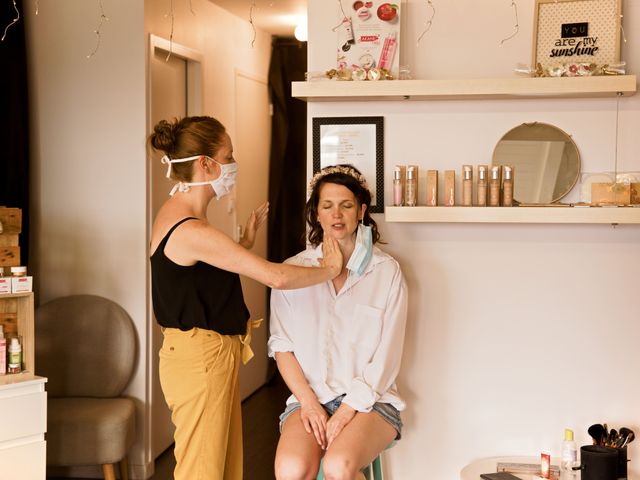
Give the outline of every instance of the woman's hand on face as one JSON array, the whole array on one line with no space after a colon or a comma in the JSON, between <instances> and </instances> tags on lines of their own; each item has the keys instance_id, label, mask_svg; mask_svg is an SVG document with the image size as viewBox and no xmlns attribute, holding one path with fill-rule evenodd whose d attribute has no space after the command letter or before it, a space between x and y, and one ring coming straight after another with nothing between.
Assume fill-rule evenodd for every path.
<instances>
[{"instance_id":1,"label":"woman's hand on face","mask_svg":"<svg viewBox=\"0 0 640 480\"><path fill-rule=\"evenodd\" d=\"M253 247L257 230L260 228L267 218L269 207L269 202L265 202L254 210L251 213L245 227L243 235L239 242L239 243L249 250Z\"/></svg>"},{"instance_id":2,"label":"woman's hand on face","mask_svg":"<svg viewBox=\"0 0 640 480\"><path fill-rule=\"evenodd\" d=\"M307 433L313 433L318 444L324 450L327 446L326 428L328 416L326 412L317 400L310 404L303 404L301 407L300 418Z\"/></svg>"},{"instance_id":3,"label":"woman's hand on face","mask_svg":"<svg viewBox=\"0 0 640 480\"><path fill-rule=\"evenodd\" d=\"M323 238L323 243L322 247L323 253L323 258L319 259L321 266L329 268L332 270L333 274L332 279L339 275L342 270L343 264L343 257L338 242L330 234L324 233Z\"/></svg>"},{"instance_id":4,"label":"woman's hand on face","mask_svg":"<svg viewBox=\"0 0 640 480\"><path fill-rule=\"evenodd\" d=\"M326 448L328 448L342 430L354 417L356 413L356 410L350 406L344 403L342 403L335 413L331 416L326 425L326 433L327 443Z\"/></svg>"}]
</instances>

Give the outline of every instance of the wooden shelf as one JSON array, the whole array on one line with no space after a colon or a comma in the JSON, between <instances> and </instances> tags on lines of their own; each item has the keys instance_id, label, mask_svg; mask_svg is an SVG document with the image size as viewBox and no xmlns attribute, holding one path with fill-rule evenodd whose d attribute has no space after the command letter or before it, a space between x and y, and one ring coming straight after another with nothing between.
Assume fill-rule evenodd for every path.
<instances>
[{"instance_id":1,"label":"wooden shelf","mask_svg":"<svg viewBox=\"0 0 640 480\"><path fill-rule=\"evenodd\" d=\"M401 207L385 206L385 221L390 222L459 223L568 223L581 224L640 224L640 208L630 207L619 207L615 208L601 207L584 208L580 207L464 207L460 206L450 207L429 207L425 206L409 207Z\"/></svg>"},{"instance_id":2,"label":"wooden shelf","mask_svg":"<svg viewBox=\"0 0 640 480\"><path fill-rule=\"evenodd\" d=\"M23 369L22 373L0 375L0 385L11 384L33 379L35 367L34 362L35 357L34 352L34 295L31 291L26 293L0 294L0 323L4 324L5 337L9 337L16 333L22 337Z\"/></svg>"},{"instance_id":3,"label":"wooden shelf","mask_svg":"<svg viewBox=\"0 0 640 480\"><path fill-rule=\"evenodd\" d=\"M327 80L292 82L292 96L309 102L326 101L432 100L497 99L554 98L614 97L619 93L625 96L635 95L637 88L636 75L616 75L615 76L519 78L433 80L347 81Z\"/></svg>"}]
</instances>

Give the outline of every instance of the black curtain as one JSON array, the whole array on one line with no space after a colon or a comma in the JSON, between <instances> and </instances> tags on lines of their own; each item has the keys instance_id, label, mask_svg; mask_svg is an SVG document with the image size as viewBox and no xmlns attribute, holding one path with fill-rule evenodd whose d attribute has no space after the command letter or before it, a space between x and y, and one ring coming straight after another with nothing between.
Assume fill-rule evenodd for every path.
<instances>
[{"instance_id":1,"label":"black curtain","mask_svg":"<svg viewBox=\"0 0 640 480\"><path fill-rule=\"evenodd\" d=\"M268 232L268 258L272 261L281 262L305 248L304 235L305 231L304 206L306 199L306 125L307 106L305 102L291 97L291 81L304 81L307 62L307 44L288 38L274 38L269 73L269 87L273 108L269 184L269 198L270 206Z\"/></svg>"},{"instance_id":2,"label":"black curtain","mask_svg":"<svg viewBox=\"0 0 640 480\"><path fill-rule=\"evenodd\" d=\"M0 109L4 118L0 132L0 143L2 150L0 154L0 206L22 208L22 231L20 235L21 255L21 265L28 265L29 225L29 129L28 86L24 18L21 0L17 0L16 4L20 14L20 20L7 29L4 41L0 41ZM16 16L12 1L0 4L0 37L4 32L5 27L11 23Z\"/></svg>"}]
</instances>

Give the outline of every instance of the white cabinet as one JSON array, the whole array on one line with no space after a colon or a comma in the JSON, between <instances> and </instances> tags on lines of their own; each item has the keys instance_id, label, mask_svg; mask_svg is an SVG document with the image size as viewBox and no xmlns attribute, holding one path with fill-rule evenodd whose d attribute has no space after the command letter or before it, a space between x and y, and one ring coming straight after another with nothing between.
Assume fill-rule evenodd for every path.
<instances>
[{"instance_id":1,"label":"white cabinet","mask_svg":"<svg viewBox=\"0 0 640 480\"><path fill-rule=\"evenodd\" d=\"M46 446L45 437L47 414L47 399L45 389L46 378L36 377L32 379L0 385L0 479L40 480L44 480L46 476Z\"/></svg>"}]
</instances>

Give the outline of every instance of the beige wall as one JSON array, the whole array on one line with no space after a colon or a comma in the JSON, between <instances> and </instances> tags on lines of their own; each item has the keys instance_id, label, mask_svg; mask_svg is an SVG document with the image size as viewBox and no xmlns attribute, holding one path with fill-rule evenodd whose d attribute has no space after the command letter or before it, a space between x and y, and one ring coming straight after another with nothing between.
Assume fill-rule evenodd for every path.
<instances>
[{"instance_id":1,"label":"beige wall","mask_svg":"<svg viewBox=\"0 0 640 480\"><path fill-rule=\"evenodd\" d=\"M139 357L134 376L127 393L138 400L138 437L129 459L137 479L151 473L150 458L149 392L151 377L149 362L148 325L149 319L147 253L148 240L146 139L147 131L146 65L149 32L168 39L170 30L169 2L118 0L103 3L108 19L103 27L99 51L90 59L85 58L93 49L99 12L97 3L60 0L53 5L39 2L39 15L35 15L35 0L25 2L31 95L33 171L32 270L35 277L37 301L41 303L62 295L81 293L103 295L120 303L133 318L138 335ZM270 36L258 30L254 49L250 44L252 33L248 21L231 15L205 0L173 2L175 9L174 41L203 52L204 112L219 117L234 137L235 113L234 92L235 68L264 78L267 74L270 51ZM77 472L86 476L96 472L82 470ZM189 11L189 2L194 6L195 16Z\"/></svg>"},{"instance_id":2,"label":"beige wall","mask_svg":"<svg viewBox=\"0 0 640 480\"><path fill-rule=\"evenodd\" d=\"M502 455L537 455L546 448L558 456L565 427L575 429L578 445L588 444L587 426L602 422L639 429L640 382L633 373L640 362L640 331L635 304L640 256L640 226L411 224L385 223L383 215L375 215L387 244L381 247L399 259L410 289L409 323L399 387L407 402L404 437L386 456L387 478L398 480L425 478L455 480L463 466L479 458ZM522 122L539 121L551 123L570 133L579 147L585 172L612 170L615 145L615 99L475 101L309 103L309 118L325 116L381 115L385 117L385 204L390 204L393 165L418 163L424 177L426 168L459 170L462 164L490 163L494 146L504 133ZM417 48L416 39L427 18L427 1L410 0L406 4L401 64L409 64L416 78L475 78L509 77L517 63L530 61L534 1L518 1L520 33L500 48L499 41L513 32L514 21L510 3L501 0L433 2L437 10L433 26ZM334 65L334 33L337 15L324 0L309 0L309 71L323 71ZM640 95L620 101L619 169L640 172ZM625 1L625 29L628 39L622 54L632 74L639 68L640 37L628 33L640 30L640 1ZM635 460L640 452L637 443L631 444L629 457ZM638 462L631 460L631 476L640 474Z\"/></svg>"}]
</instances>

